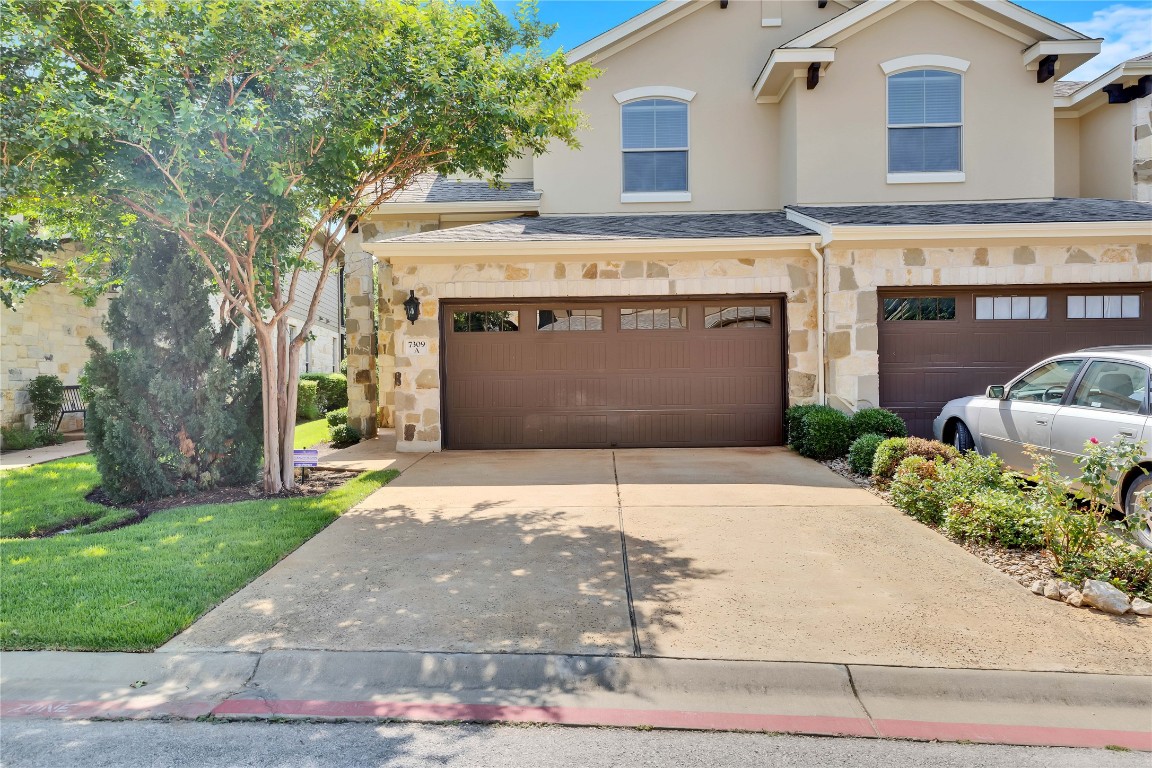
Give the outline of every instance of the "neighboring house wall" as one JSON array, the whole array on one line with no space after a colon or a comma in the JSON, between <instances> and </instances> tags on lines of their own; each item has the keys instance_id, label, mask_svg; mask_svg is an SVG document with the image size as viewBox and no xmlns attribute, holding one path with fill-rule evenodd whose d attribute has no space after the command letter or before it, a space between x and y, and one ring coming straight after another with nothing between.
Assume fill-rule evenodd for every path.
<instances>
[{"instance_id":1,"label":"neighboring house wall","mask_svg":"<svg viewBox=\"0 0 1152 768\"><path fill-rule=\"evenodd\" d=\"M341 357L340 342L343 326L341 315L339 271L334 271L326 280L312 328L314 340L306 343L300 359L300 372L337 372ZM319 271L302 271L299 276L295 303L287 314L290 324L298 329L306 318L309 305L320 277Z\"/></svg>"},{"instance_id":2,"label":"neighboring house wall","mask_svg":"<svg viewBox=\"0 0 1152 768\"><path fill-rule=\"evenodd\" d=\"M1133 143L1131 138L1133 125L1133 110L1138 101L1127 104L1103 104L1080 117L1080 196L1094 198L1131 199L1133 192Z\"/></svg>"},{"instance_id":3,"label":"neighboring house wall","mask_svg":"<svg viewBox=\"0 0 1152 768\"><path fill-rule=\"evenodd\" d=\"M1132 102L1133 171L1133 192L1132 199L1152 203L1152 96L1147 96Z\"/></svg>"},{"instance_id":4,"label":"neighboring house wall","mask_svg":"<svg viewBox=\"0 0 1152 768\"><path fill-rule=\"evenodd\" d=\"M31 292L15 311L0 309L3 342L0 347L0 420L5 427L20 424L32 427L31 405L28 399L26 387L31 380L41 374L58 375L65 385L76 385L90 356L84 341L91 335L106 346L111 343L103 328L108 306L108 298L102 298L92 307L86 307L80 299L58 284L49 284ZM66 416L61 426L64 431L80 428L83 422L80 416Z\"/></svg>"},{"instance_id":5,"label":"neighboring house wall","mask_svg":"<svg viewBox=\"0 0 1152 768\"><path fill-rule=\"evenodd\" d=\"M1022 43L934 2L914 2L836 45L836 59L813 91L804 90L802 80L793 85L797 106L797 188L795 200L785 198L784 203L820 203L1022 199L1051 197L1053 193L1053 84L1037 84L1036 73L1021 66ZM923 184L887 184L887 82L881 63L916 54L937 54L971 61L963 77L962 166L966 177L963 182Z\"/></svg>"},{"instance_id":6,"label":"neighboring house wall","mask_svg":"<svg viewBox=\"0 0 1152 768\"><path fill-rule=\"evenodd\" d=\"M1075 118L1059 118L1055 120L1054 148L1054 173L1055 177L1054 194L1058 197L1080 197L1080 187L1081 156L1080 149L1080 120Z\"/></svg>"},{"instance_id":7,"label":"neighboring house wall","mask_svg":"<svg viewBox=\"0 0 1152 768\"><path fill-rule=\"evenodd\" d=\"M544 192L542 213L620 213L769 210L781 207L779 162L786 152L776 107L757 104L750 89L773 48L846 10L836 2L821 11L815 2L783 3L783 27L762 27L762 2L733 2L723 11L716 2L693 12L690 16L616 53L592 61L604 73L591 82L578 107L587 115L588 127L577 134L583 148L574 150L559 146L535 161L535 181ZM698 93L689 106L689 188L693 200L681 203L622 203L621 108L614 95L635 87L670 86Z\"/></svg>"}]
</instances>

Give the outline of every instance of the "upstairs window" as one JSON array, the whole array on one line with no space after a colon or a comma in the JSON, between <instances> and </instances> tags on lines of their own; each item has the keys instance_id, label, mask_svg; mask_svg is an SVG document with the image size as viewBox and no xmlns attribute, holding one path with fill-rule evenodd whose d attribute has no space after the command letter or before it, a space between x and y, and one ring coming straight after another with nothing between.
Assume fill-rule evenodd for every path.
<instances>
[{"instance_id":1,"label":"upstairs window","mask_svg":"<svg viewBox=\"0 0 1152 768\"><path fill-rule=\"evenodd\" d=\"M688 186L688 103L670 99L649 98L630 101L622 105L623 167L623 190L624 194L663 193L687 193Z\"/></svg>"},{"instance_id":2,"label":"upstairs window","mask_svg":"<svg viewBox=\"0 0 1152 768\"><path fill-rule=\"evenodd\" d=\"M957 173L961 171L961 134L962 128L961 75L954 72L928 69L919 69L888 75L888 174Z\"/></svg>"}]
</instances>

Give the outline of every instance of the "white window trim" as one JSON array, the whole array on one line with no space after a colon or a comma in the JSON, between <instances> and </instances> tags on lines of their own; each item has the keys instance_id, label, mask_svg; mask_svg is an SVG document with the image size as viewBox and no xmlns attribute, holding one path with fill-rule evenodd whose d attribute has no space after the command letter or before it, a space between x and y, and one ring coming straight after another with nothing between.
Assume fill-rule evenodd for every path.
<instances>
[{"instance_id":1,"label":"white window trim","mask_svg":"<svg viewBox=\"0 0 1152 768\"><path fill-rule=\"evenodd\" d=\"M675 202L691 202L692 198L691 193L686 191L678 192L645 192L621 193L621 203L652 203Z\"/></svg>"},{"instance_id":2,"label":"white window trim","mask_svg":"<svg viewBox=\"0 0 1152 768\"><path fill-rule=\"evenodd\" d=\"M689 90L671 86L645 86L630 89L615 93L614 97L620 105L630 101L651 98L669 98L686 102L690 102L696 97L696 92Z\"/></svg>"},{"instance_id":3,"label":"white window trim","mask_svg":"<svg viewBox=\"0 0 1152 768\"><path fill-rule=\"evenodd\" d=\"M893 125L887 121L890 113L888 98L888 74L898 74L904 71L912 71L922 69L944 69L948 71L955 71L948 67L926 66L914 66L892 71L885 76L885 115L886 119L885 142L885 165L890 164L890 150L889 141L892 129L907 128L946 127L958 127L960 131L960 154L959 159L960 171L922 172L887 172L886 182L890 184L960 183L966 181L964 166L965 155L964 148L965 134L964 125L965 113L964 109L965 79L961 73L960 82L960 121L956 123L936 123ZM884 64L922 57L936 59L948 59L968 65L963 60L929 54L910 56L892 60Z\"/></svg>"},{"instance_id":4,"label":"white window trim","mask_svg":"<svg viewBox=\"0 0 1152 768\"><path fill-rule=\"evenodd\" d=\"M919 172L887 173L887 184L917 184L940 183L956 183L965 181L965 171L957 172Z\"/></svg>"},{"instance_id":5,"label":"white window trim","mask_svg":"<svg viewBox=\"0 0 1152 768\"><path fill-rule=\"evenodd\" d=\"M620 158L621 203L646 203L691 202L690 182L690 164L688 169L687 190L677 191L645 192L623 192L624 177L623 156L629 152L651 152L655 151L684 152L688 156L689 164L691 159L691 108L686 119L687 145L681 148L641 149L624 149L623 144L623 107L627 102L652 98L659 98L683 101L687 104L695 96L695 92L666 86L652 86L632 89L615 94L616 98L621 105L620 113L621 135ZM677 92L686 94L686 98L673 94ZM620 99L627 94L627 99Z\"/></svg>"},{"instance_id":6,"label":"white window trim","mask_svg":"<svg viewBox=\"0 0 1152 768\"><path fill-rule=\"evenodd\" d=\"M966 73L970 65L969 61L954 57L936 54L917 54L896 58L879 64L885 75L897 74L901 72L922 69L938 69L955 72L961 74Z\"/></svg>"}]
</instances>

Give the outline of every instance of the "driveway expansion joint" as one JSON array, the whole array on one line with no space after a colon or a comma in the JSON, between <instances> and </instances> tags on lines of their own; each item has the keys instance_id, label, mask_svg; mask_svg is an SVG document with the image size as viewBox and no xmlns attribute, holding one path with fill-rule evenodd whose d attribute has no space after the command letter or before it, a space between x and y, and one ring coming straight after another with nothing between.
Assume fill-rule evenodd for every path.
<instances>
[{"instance_id":1,"label":"driveway expansion joint","mask_svg":"<svg viewBox=\"0 0 1152 768\"><path fill-rule=\"evenodd\" d=\"M622 564L626 595L633 645L633 656L639 657L643 655L636 615L630 572L622 502L616 456L616 451L612 450L612 456L613 476L615 487L621 552Z\"/></svg>"}]
</instances>

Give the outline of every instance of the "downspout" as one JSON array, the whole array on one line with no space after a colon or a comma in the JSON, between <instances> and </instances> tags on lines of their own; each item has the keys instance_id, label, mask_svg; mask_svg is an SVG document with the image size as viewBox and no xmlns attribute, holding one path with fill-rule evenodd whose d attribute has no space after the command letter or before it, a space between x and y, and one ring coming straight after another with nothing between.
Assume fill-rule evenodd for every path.
<instances>
[{"instance_id":1,"label":"downspout","mask_svg":"<svg viewBox=\"0 0 1152 768\"><path fill-rule=\"evenodd\" d=\"M816 393L818 403L822 405L826 404L825 379L825 322L824 301L825 255L822 248L818 248L815 244L809 243L809 249L816 261L817 285L816 307L817 311L817 351L818 359Z\"/></svg>"}]
</instances>

